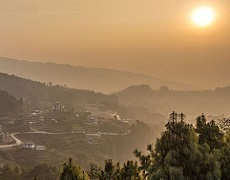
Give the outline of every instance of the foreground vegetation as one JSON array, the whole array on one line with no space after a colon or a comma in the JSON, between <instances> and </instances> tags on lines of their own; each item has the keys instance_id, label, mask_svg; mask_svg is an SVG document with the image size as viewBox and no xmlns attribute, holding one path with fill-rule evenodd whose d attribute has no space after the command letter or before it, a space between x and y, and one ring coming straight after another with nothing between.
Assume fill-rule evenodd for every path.
<instances>
[{"instance_id":1,"label":"foreground vegetation","mask_svg":"<svg viewBox=\"0 0 230 180\"><path fill-rule=\"evenodd\" d=\"M222 179L226 180L230 179L230 174L228 171L230 168L230 142L229 119L222 119L218 125L215 121L208 122L203 114L197 118L195 126L186 123L184 114L178 114L174 112L170 115L169 121L165 126L165 130L156 142L155 147L148 145L148 154L143 154L140 150L135 150L134 153L138 160L139 161L128 161L122 165L119 163L114 164L111 159L105 161L104 169L96 164L91 164L89 171L84 171L80 166L74 165L71 158L59 171L57 168L46 165L39 165L30 170L16 167L12 169L9 166L5 165L0 169L0 179L44 179L76 180L80 179L117 180L131 180L152 179L156 180L160 179L175 180L194 180L215 180Z\"/></svg>"}]
</instances>

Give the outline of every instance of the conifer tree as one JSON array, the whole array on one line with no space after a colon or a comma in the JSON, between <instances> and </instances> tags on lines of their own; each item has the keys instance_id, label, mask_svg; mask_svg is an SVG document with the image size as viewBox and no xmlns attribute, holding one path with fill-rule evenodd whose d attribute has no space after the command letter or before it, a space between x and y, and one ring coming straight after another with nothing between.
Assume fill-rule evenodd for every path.
<instances>
[{"instance_id":1,"label":"conifer tree","mask_svg":"<svg viewBox=\"0 0 230 180\"><path fill-rule=\"evenodd\" d=\"M210 152L211 152L215 149L219 149L221 148L223 144L223 140L224 136L219 127L215 122L216 121L212 120L209 122L208 123L204 114L203 114L197 118L196 127L196 131L199 135L199 144L202 145L206 143L208 146L209 144Z\"/></svg>"},{"instance_id":2,"label":"conifer tree","mask_svg":"<svg viewBox=\"0 0 230 180\"><path fill-rule=\"evenodd\" d=\"M230 172L229 174L230 166L230 131L229 131L225 133L224 143L221 149L221 159L220 157L221 167L222 179L227 180L229 180L230 178Z\"/></svg>"},{"instance_id":3,"label":"conifer tree","mask_svg":"<svg viewBox=\"0 0 230 180\"><path fill-rule=\"evenodd\" d=\"M162 134L162 135L156 142L154 151L151 146L148 146L148 150L150 151L150 154L146 156L142 155L141 152L135 151L136 156L139 157L141 164L140 168L141 168L147 178L148 179L161 180L159 179L172 180L176 180L211 179L219 179L221 175L220 171L219 156L218 151L214 151L210 152L210 148L208 144L199 144L198 137L194 127L190 124L186 124L184 120L186 115L182 114L178 114L174 112L170 114L169 122L165 125L166 129ZM210 124L211 130L214 130L216 133L215 124ZM201 121L201 123L205 124L205 121Z\"/></svg>"},{"instance_id":4,"label":"conifer tree","mask_svg":"<svg viewBox=\"0 0 230 180\"><path fill-rule=\"evenodd\" d=\"M142 180L142 177L139 170L138 171L138 167L137 162L129 161L128 160L121 169L119 175L119 179L124 180Z\"/></svg>"},{"instance_id":5,"label":"conifer tree","mask_svg":"<svg viewBox=\"0 0 230 180\"><path fill-rule=\"evenodd\" d=\"M72 160L70 157L68 164L66 163L63 164L63 168L60 176L60 180L89 180L89 178L86 172L79 166L77 166L72 164Z\"/></svg>"},{"instance_id":6,"label":"conifer tree","mask_svg":"<svg viewBox=\"0 0 230 180\"><path fill-rule=\"evenodd\" d=\"M92 163L90 165L90 171L89 169L88 174L91 180L98 180L100 178L102 170L101 167L96 164Z\"/></svg>"}]
</instances>

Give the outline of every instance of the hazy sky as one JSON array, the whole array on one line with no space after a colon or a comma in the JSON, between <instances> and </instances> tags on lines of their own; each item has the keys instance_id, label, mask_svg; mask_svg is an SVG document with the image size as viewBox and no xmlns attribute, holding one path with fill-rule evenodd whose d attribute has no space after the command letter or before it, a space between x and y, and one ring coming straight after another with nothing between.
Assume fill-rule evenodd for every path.
<instances>
[{"instance_id":1,"label":"hazy sky","mask_svg":"<svg viewBox=\"0 0 230 180\"><path fill-rule=\"evenodd\" d=\"M34 61L65 63L93 67L102 67L129 71L152 75L158 77L171 80L175 80L202 87L210 88L217 86L230 85L229 75L230 59L230 0L212 0L208 1L196 0L0 0L0 56L9 57ZM214 8L216 15L215 21L210 27L202 28L194 25L191 20L191 15L194 9L202 5L206 5Z\"/></svg>"}]
</instances>

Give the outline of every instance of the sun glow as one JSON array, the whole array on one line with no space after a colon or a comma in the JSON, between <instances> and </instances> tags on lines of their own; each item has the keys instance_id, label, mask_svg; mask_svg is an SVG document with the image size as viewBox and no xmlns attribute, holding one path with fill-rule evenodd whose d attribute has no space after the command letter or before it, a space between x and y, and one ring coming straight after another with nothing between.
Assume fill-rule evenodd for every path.
<instances>
[{"instance_id":1,"label":"sun glow","mask_svg":"<svg viewBox=\"0 0 230 180\"><path fill-rule=\"evenodd\" d=\"M215 17L215 13L213 9L208 7L201 7L197 9L193 12L192 17L193 22L197 25L201 27L205 27L209 25L214 21Z\"/></svg>"}]
</instances>

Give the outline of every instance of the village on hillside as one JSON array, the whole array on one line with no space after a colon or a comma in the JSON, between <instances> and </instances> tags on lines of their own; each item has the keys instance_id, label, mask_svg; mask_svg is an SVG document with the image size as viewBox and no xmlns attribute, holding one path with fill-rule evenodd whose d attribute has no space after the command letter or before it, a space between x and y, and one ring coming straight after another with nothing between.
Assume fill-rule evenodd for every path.
<instances>
[{"instance_id":1,"label":"village on hillside","mask_svg":"<svg viewBox=\"0 0 230 180\"><path fill-rule=\"evenodd\" d=\"M55 102L50 109L42 110L35 110L32 112L25 112L17 114L9 114L5 116L1 116L0 127L0 150L15 153L15 157L19 158L16 153L25 158L35 157L42 162L52 155L49 155L59 151L64 147L69 150L74 146L83 146L88 147L102 144L115 137L128 135L130 132L128 120L121 120L119 115L115 114L105 117L94 114L89 111L79 112L75 112L65 109L65 105L60 102ZM89 106L95 106L94 104ZM19 162L22 161L20 158Z\"/></svg>"}]
</instances>

